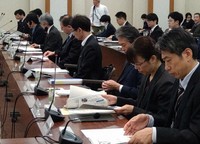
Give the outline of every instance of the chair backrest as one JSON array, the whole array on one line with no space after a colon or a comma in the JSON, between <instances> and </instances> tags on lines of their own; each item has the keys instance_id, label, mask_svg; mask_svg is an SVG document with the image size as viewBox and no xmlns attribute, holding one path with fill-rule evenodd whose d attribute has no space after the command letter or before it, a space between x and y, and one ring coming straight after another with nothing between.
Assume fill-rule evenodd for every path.
<instances>
[{"instance_id":1,"label":"chair backrest","mask_svg":"<svg viewBox=\"0 0 200 144\"><path fill-rule=\"evenodd\" d=\"M107 66L102 68L102 80L107 80L111 78L115 70L115 67L111 64Z\"/></svg>"}]
</instances>

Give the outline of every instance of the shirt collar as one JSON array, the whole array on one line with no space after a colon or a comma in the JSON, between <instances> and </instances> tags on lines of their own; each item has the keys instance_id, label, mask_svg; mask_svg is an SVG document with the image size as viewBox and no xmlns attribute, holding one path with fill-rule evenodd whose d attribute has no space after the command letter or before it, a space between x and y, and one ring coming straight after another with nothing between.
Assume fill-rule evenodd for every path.
<instances>
[{"instance_id":1,"label":"shirt collar","mask_svg":"<svg viewBox=\"0 0 200 144\"><path fill-rule=\"evenodd\" d=\"M179 80L180 85L185 89L183 90L185 90L191 77L198 67L199 65L199 61L194 68L189 72L191 73L189 73L185 76L183 80Z\"/></svg>"},{"instance_id":2,"label":"shirt collar","mask_svg":"<svg viewBox=\"0 0 200 144\"><path fill-rule=\"evenodd\" d=\"M47 31L47 33L48 35L50 31L53 26L53 25L49 27Z\"/></svg>"},{"instance_id":3,"label":"shirt collar","mask_svg":"<svg viewBox=\"0 0 200 144\"><path fill-rule=\"evenodd\" d=\"M151 27L151 32L155 31L154 30L158 25L157 23L152 29Z\"/></svg>"},{"instance_id":4,"label":"shirt collar","mask_svg":"<svg viewBox=\"0 0 200 144\"><path fill-rule=\"evenodd\" d=\"M122 26L126 26L125 25L127 22L126 20Z\"/></svg>"},{"instance_id":5,"label":"shirt collar","mask_svg":"<svg viewBox=\"0 0 200 144\"><path fill-rule=\"evenodd\" d=\"M86 43L90 36L92 36L92 34L90 34L82 41L81 45L84 46L85 46Z\"/></svg>"}]
</instances>

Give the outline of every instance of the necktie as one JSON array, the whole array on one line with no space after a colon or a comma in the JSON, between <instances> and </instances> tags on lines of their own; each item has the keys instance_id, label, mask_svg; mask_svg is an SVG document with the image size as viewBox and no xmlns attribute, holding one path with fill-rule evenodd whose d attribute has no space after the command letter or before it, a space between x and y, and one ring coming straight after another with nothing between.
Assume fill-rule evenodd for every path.
<instances>
[{"instance_id":1,"label":"necktie","mask_svg":"<svg viewBox=\"0 0 200 144\"><path fill-rule=\"evenodd\" d=\"M174 122L176 118L178 110L179 110L181 101L182 101L182 97L184 93L184 89L179 83L179 86L177 94L177 98L174 109L174 116L173 121L171 126L173 129L174 125Z\"/></svg>"}]
</instances>

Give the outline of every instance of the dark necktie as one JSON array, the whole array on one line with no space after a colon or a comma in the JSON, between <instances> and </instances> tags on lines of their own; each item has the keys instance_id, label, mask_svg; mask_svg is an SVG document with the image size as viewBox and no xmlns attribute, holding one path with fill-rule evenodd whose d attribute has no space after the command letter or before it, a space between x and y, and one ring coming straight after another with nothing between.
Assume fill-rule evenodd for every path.
<instances>
[{"instance_id":1,"label":"dark necktie","mask_svg":"<svg viewBox=\"0 0 200 144\"><path fill-rule=\"evenodd\" d=\"M184 93L184 89L179 83L179 86L177 94L177 98L174 108L174 114L173 121L171 127L174 127L174 122L177 116L177 113L180 107L180 104L182 100L182 97Z\"/></svg>"}]
</instances>

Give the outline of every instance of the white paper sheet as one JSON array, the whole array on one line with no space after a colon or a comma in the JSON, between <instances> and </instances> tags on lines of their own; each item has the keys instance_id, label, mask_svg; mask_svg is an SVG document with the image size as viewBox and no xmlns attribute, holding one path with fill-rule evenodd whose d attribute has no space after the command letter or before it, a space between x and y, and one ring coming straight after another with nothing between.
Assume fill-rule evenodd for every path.
<instances>
[{"instance_id":1,"label":"white paper sheet","mask_svg":"<svg viewBox=\"0 0 200 144\"><path fill-rule=\"evenodd\" d=\"M124 133L124 132L123 128L113 128L109 129L91 129L81 130L85 136L89 139L92 144L126 144L130 139L130 137L129 136L125 136Z\"/></svg>"},{"instance_id":2,"label":"white paper sheet","mask_svg":"<svg viewBox=\"0 0 200 144\"><path fill-rule=\"evenodd\" d=\"M27 49L26 46L20 46L19 45L18 50L30 52L41 52L41 49L30 47L32 46L27 46Z\"/></svg>"},{"instance_id":3,"label":"white paper sheet","mask_svg":"<svg viewBox=\"0 0 200 144\"><path fill-rule=\"evenodd\" d=\"M43 61L48 61L50 59L48 57L44 57L41 55L37 55L39 56L31 56L31 60L35 61L36 60L42 60L43 58Z\"/></svg>"},{"instance_id":4,"label":"white paper sheet","mask_svg":"<svg viewBox=\"0 0 200 144\"><path fill-rule=\"evenodd\" d=\"M42 73L51 74L55 72L55 68L42 68L42 72ZM70 71L64 70L66 69L56 68L56 73L67 73ZM41 68L35 68L30 70L35 71L39 71L40 73L41 69Z\"/></svg>"}]
</instances>

